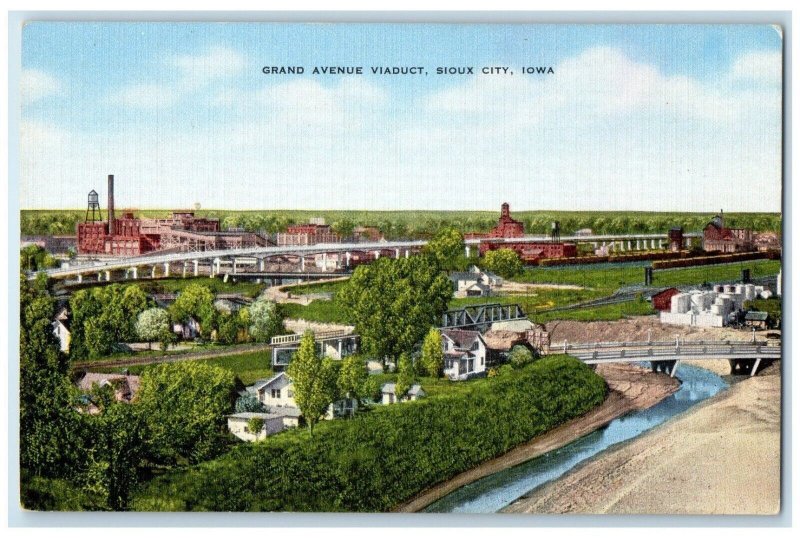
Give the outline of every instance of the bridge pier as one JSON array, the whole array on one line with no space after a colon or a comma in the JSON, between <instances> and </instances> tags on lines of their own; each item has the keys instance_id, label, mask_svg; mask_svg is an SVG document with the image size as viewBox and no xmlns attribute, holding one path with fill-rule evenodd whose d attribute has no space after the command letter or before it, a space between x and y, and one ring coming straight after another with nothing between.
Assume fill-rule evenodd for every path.
<instances>
[{"instance_id":1,"label":"bridge pier","mask_svg":"<svg viewBox=\"0 0 800 538\"><path fill-rule=\"evenodd\" d=\"M187 262L183 262L182 273L182 277L185 278L187 273L188 264Z\"/></svg>"},{"instance_id":2,"label":"bridge pier","mask_svg":"<svg viewBox=\"0 0 800 538\"><path fill-rule=\"evenodd\" d=\"M397 248L395 250L395 259L399 259L400 257L400 250L401 249Z\"/></svg>"},{"instance_id":3,"label":"bridge pier","mask_svg":"<svg viewBox=\"0 0 800 538\"><path fill-rule=\"evenodd\" d=\"M326 272L327 270L327 266L328 262L327 253L323 253L322 258L322 272Z\"/></svg>"},{"instance_id":4,"label":"bridge pier","mask_svg":"<svg viewBox=\"0 0 800 538\"><path fill-rule=\"evenodd\" d=\"M169 262L165 262L164 265L164 277L169 277L170 273L170 266Z\"/></svg>"},{"instance_id":5,"label":"bridge pier","mask_svg":"<svg viewBox=\"0 0 800 538\"><path fill-rule=\"evenodd\" d=\"M651 238L650 245L651 250L655 250L656 248L656 240Z\"/></svg>"},{"instance_id":6,"label":"bridge pier","mask_svg":"<svg viewBox=\"0 0 800 538\"><path fill-rule=\"evenodd\" d=\"M131 270L133 278L134 279L138 279L138 268L136 267L132 267Z\"/></svg>"},{"instance_id":7,"label":"bridge pier","mask_svg":"<svg viewBox=\"0 0 800 538\"><path fill-rule=\"evenodd\" d=\"M409 258L410 254L410 252L407 248L405 251L405 258Z\"/></svg>"},{"instance_id":8,"label":"bridge pier","mask_svg":"<svg viewBox=\"0 0 800 538\"><path fill-rule=\"evenodd\" d=\"M465 256L466 258L470 258L471 256L471 247L468 245L466 245L465 248Z\"/></svg>"},{"instance_id":9,"label":"bridge pier","mask_svg":"<svg viewBox=\"0 0 800 538\"><path fill-rule=\"evenodd\" d=\"M199 260L195 260L193 261L194 265L194 275L195 277L199 276Z\"/></svg>"},{"instance_id":10,"label":"bridge pier","mask_svg":"<svg viewBox=\"0 0 800 538\"><path fill-rule=\"evenodd\" d=\"M304 272L305 270L305 258L306 257L302 256L300 258L300 264L301 272Z\"/></svg>"},{"instance_id":11,"label":"bridge pier","mask_svg":"<svg viewBox=\"0 0 800 538\"><path fill-rule=\"evenodd\" d=\"M380 251L376 251L374 252L375 260L379 259L380 255Z\"/></svg>"},{"instance_id":12,"label":"bridge pier","mask_svg":"<svg viewBox=\"0 0 800 538\"><path fill-rule=\"evenodd\" d=\"M259 272L265 272L265 258L259 258L258 260L259 268Z\"/></svg>"},{"instance_id":13,"label":"bridge pier","mask_svg":"<svg viewBox=\"0 0 800 538\"><path fill-rule=\"evenodd\" d=\"M111 271L107 270L105 272L106 281L109 282L111 281Z\"/></svg>"},{"instance_id":14,"label":"bridge pier","mask_svg":"<svg viewBox=\"0 0 800 538\"><path fill-rule=\"evenodd\" d=\"M345 267L348 268L350 267L351 253L349 252L345 252Z\"/></svg>"},{"instance_id":15,"label":"bridge pier","mask_svg":"<svg viewBox=\"0 0 800 538\"><path fill-rule=\"evenodd\" d=\"M154 264L151 268L151 278L154 279L155 279L156 275L156 267Z\"/></svg>"},{"instance_id":16,"label":"bridge pier","mask_svg":"<svg viewBox=\"0 0 800 538\"><path fill-rule=\"evenodd\" d=\"M83 279L83 275L79 273L77 276L77 281L78 283L82 283Z\"/></svg>"},{"instance_id":17,"label":"bridge pier","mask_svg":"<svg viewBox=\"0 0 800 538\"><path fill-rule=\"evenodd\" d=\"M678 362L680 361L674 360L651 360L651 368L652 372L657 373L664 373L669 375L673 378L677 370Z\"/></svg>"}]
</instances>

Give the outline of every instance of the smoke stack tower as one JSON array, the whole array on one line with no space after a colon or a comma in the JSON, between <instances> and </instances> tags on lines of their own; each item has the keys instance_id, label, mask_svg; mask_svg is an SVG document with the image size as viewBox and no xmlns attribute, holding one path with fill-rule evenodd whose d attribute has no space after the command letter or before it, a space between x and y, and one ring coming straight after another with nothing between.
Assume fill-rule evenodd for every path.
<instances>
[{"instance_id":1,"label":"smoke stack tower","mask_svg":"<svg viewBox=\"0 0 800 538\"><path fill-rule=\"evenodd\" d=\"M109 173L108 178L108 205L107 209L108 217L108 235L113 236L115 232L114 231L114 224L115 220L114 209L114 175Z\"/></svg>"}]
</instances>

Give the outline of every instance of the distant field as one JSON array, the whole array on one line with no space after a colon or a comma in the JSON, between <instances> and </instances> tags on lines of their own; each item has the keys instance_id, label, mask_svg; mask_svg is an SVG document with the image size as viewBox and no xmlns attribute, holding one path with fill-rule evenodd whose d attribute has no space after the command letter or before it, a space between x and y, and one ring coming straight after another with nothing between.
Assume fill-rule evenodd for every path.
<instances>
[{"instance_id":1,"label":"distant field","mask_svg":"<svg viewBox=\"0 0 800 538\"><path fill-rule=\"evenodd\" d=\"M289 224L306 222L313 217L322 217L330 224L345 230L351 229L353 225L376 226L389 238L427 236L446 226L454 226L463 232L474 231L486 231L496 224L499 214L499 202L497 211L338 211L284 210L240 211L204 209L195 212L199 216L221 219L223 228L240 227L250 231L273 233L284 231ZM562 211L516 211L512 203L512 216L525 224L527 234L549 234L551 221L560 221L562 233L571 233L582 228L590 228L597 233L662 233L674 226L681 226L688 231L700 231L715 214L714 209L706 213L620 211L616 212ZM85 209L70 210L21 210L21 234L26 235L49 234L58 235L75 233L76 224L85 218ZM781 217L780 213L725 213L726 225L733 227L745 227L760 231L781 231ZM147 217L162 217L170 214L168 209L136 210L137 215Z\"/></svg>"}]
</instances>

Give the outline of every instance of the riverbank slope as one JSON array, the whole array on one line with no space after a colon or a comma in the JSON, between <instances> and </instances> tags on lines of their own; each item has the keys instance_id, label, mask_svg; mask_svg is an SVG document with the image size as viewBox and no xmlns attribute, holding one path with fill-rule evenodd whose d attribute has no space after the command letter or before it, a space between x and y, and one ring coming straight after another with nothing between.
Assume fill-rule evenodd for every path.
<instances>
[{"instance_id":1,"label":"riverbank slope","mask_svg":"<svg viewBox=\"0 0 800 538\"><path fill-rule=\"evenodd\" d=\"M463 486L502 470L519 464L566 445L575 440L606 425L613 420L634 410L650 407L677 391L679 387L678 381L664 374L655 374L644 368L629 364L605 364L598 366L596 372L604 378L609 388L608 396L603 403L587 413L514 448L508 452L422 492L409 501L395 508L394 512L417 512L450 493Z\"/></svg>"},{"instance_id":2,"label":"riverbank slope","mask_svg":"<svg viewBox=\"0 0 800 538\"><path fill-rule=\"evenodd\" d=\"M781 388L780 363L775 363L755 377L736 383L727 390L630 442L605 452L564 476L531 492L502 511L517 513L664 514L776 514L780 508L780 432Z\"/></svg>"}]
</instances>

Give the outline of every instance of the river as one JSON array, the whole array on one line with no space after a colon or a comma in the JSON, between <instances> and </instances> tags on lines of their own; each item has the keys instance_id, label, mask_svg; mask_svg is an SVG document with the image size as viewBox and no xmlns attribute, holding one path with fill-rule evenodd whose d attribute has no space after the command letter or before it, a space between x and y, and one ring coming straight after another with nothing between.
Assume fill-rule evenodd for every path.
<instances>
[{"instance_id":1,"label":"river","mask_svg":"<svg viewBox=\"0 0 800 538\"><path fill-rule=\"evenodd\" d=\"M682 383L678 391L651 408L633 412L614 420L605 427L558 449L519 465L499 472L462 487L428 506L424 511L438 513L493 513L499 511L517 499L550 481L560 477L581 463L593 457L612 446L630 440L655 427L726 388L727 384L721 377L705 369L681 363L677 375Z\"/></svg>"}]
</instances>

